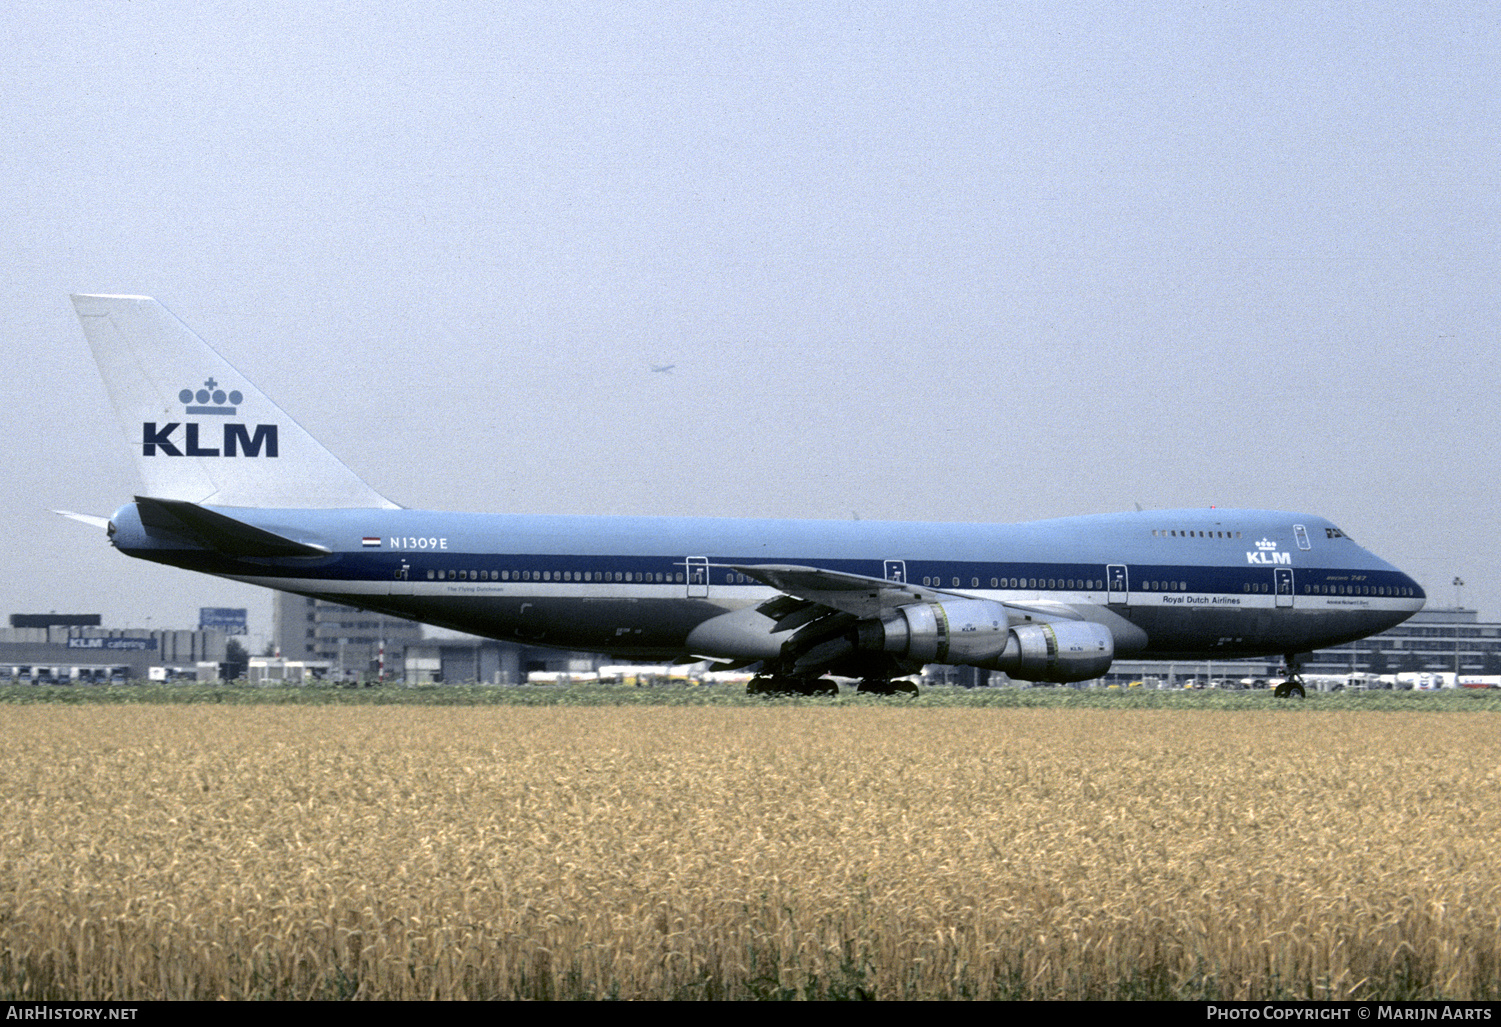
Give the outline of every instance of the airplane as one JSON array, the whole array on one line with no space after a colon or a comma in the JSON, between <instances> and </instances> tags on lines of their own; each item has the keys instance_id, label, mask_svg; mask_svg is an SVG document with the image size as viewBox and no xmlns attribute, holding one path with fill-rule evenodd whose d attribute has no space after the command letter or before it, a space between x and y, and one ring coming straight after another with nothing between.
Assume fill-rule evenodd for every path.
<instances>
[{"instance_id":1,"label":"airplane","mask_svg":"<svg viewBox=\"0 0 1501 1027\"><path fill-rule=\"evenodd\" d=\"M1064 684L1100 678L1117 659L1206 660L1283 656L1289 672L1277 695L1305 695L1298 667L1304 654L1389 629L1423 608L1425 593L1411 577L1367 551L1324 517L1266 510L1153 510L1081 516L1019 524L479 514L406 509L375 492L154 298L76 294L72 300L146 487L107 519L67 514L106 529L111 544L128 556L502 640L610 655L624 661L712 661L719 669L751 668L751 693L828 694L836 677L860 679L859 691L881 694L916 691L904 677L929 664L967 665L1035 682Z\"/></svg>"}]
</instances>

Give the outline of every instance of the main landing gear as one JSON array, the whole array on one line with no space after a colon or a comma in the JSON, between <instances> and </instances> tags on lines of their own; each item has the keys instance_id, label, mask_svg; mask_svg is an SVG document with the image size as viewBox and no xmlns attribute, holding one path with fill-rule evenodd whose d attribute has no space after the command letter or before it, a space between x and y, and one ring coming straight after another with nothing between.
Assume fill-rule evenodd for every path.
<instances>
[{"instance_id":1,"label":"main landing gear","mask_svg":"<svg viewBox=\"0 0 1501 1027\"><path fill-rule=\"evenodd\" d=\"M1306 697L1306 689L1300 673L1301 667L1301 656L1297 654L1289 654L1285 659L1287 670L1287 678L1275 686L1273 694L1277 698L1283 698L1296 697L1301 699Z\"/></svg>"},{"instance_id":2,"label":"main landing gear","mask_svg":"<svg viewBox=\"0 0 1501 1027\"><path fill-rule=\"evenodd\" d=\"M863 678L857 690L860 693L882 695L917 695L919 691L917 685L905 679L892 680L881 678Z\"/></svg>"},{"instance_id":3,"label":"main landing gear","mask_svg":"<svg viewBox=\"0 0 1501 1027\"><path fill-rule=\"evenodd\" d=\"M747 695L780 695L833 696L838 694L838 685L833 679L804 677L800 678L778 676L758 675L751 680L747 686Z\"/></svg>"},{"instance_id":4,"label":"main landing gear","mask_svg":"<svg viewBox=\"0 0 1501 1027\"><path fill-rule=\"evenodd\" d=\"M836 683L832 678L792 677L773 675L757 675L747 685L747 695L778 695L835 696L840 692ZM861 679L857 691L862 694L877 695L919 695L919 687L910 681L902 679L868 678Z\"/></svg>"}]
</instances>

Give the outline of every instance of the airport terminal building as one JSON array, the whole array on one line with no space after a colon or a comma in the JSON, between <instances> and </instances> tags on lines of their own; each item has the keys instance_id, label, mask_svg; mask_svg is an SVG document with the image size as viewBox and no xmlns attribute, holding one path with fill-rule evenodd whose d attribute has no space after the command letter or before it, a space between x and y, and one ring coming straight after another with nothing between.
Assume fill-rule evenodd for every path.
<instances>
[{"instance_id":1,"label":"airport terminal building","mask_svg":"<svg viewBox=\"0 0 1501 1027\"><path fill-rule=\"evenodd\" d=\"M1480 621L1478 610L1430 607L1417 613L1397 627L1359 641L1315 653L1305 666L1306 672L1334 674L1351 671L1376 674L1408 672L1453 672L1462 674L1501 675L1501 624Z\"/></svg>"},{"instance_id":2,"label":"airport terminal building","mask_svg":"<svg viewBox=\"0 0 1501 1027\"><path fill-rule=\"evenodd\" d=\"M276 640L282 654L275 661L253 656L261 680L383 680L413 684L480 682L490 684L525 684L530 673L589 674L605 661L602 657L469 637L423 639L422 624L277 592ZM32 684L113 682L184 679L215 680L226 657L228 635L224 629L172 630L103 627L99 614L12 614L10 627L0 629L0 681Z\"/></svg>"},{"instance_id":3,"label":"airport terminal building","mask_svg":"<svg viewBox=\"0 0 1501 1027\"><path fill-rule=\"evenodd\" d=\"M475 682L490 684L521 684L534 672L583 674L594 671L606 659L590 654L573 653L473 637L424 639L421 623L288 593L276 592L273 599L274 645L282 659L317 666L320 676L343 680L395 680L411 684Z\"/></svg>"},{"instance_id":4,"label":"airport terminal building","mask_svg":"<svg viewBox=\"0 0 1501 1027\"><path fill-rule=\"evenodd\" d=\"M1301 671L1306 675L1372 674L1377 675L1413 672L1501 675L1501 623L1481 621L1475 609L1429 607L1390 630L1351 643L1314 652L1306 657ZM1279 656L1258 660L1214 661L1118 661L1112 666L1108 681L1119 683L1138 678L1211 680L1248 678L1267 679L1277 677L1283 662Z\"/></svg>"},{"instance_id":5,"label":"airport terminal building","mask_svg":"<svg viewBox=\"0 0 1501 1027\"><path fill-rule=\"evenodd\" d=\"M422 624L290 594L275 593L275 643L280 659L307 667L317 677L344 680L384 680L410 683L452 683L521 684L534 672L587 675L609 660L603 657L469 637L424 639ZM171 678L211 678L226 658L227 633L222 629L172 630L103 627L98 614L12 614L9 628L0 629L0 680L36 682L98 682ZM1475 609L1430 607L1385 633L1308 655L1302 671L1310 675L1388 674L1415 672L1501 675L1501 623L1482 621ZM1280 674L1280 657L1213 662L1116 661L1103 682L1120 684L1144 678L1173 683L1275 678ZM998 683L1005 679L969 667L928 667L929 679L967 686Z\"/></svg>"},{"instance_id":6,"label":"airport terminal building","mask_svg":"<svg viewBox=\"0 0 1501 1027\"><path fill-rule=\"evenodd\" d=\"M215 627L196 630L104 629L99 614L12 614L10 628L0 629L0 678L27 682L101 682L173 677L197 677L225 661L227 637L224 630Z\"/></svg>"},{"instance_id":7,"label":"airport terminal building","mask_svg":"<svg viewBox=\"0 0 1501 1027\"><path fill-rule=\"evenodd\" d=\"M337 678L402 677L392 669L398 668L406 646L421 642L423 627L420 623L276 590L273 594L273 644L277 655L287 660L314 663L330 668L330 675Z\"/></svg>"}]
</instances>

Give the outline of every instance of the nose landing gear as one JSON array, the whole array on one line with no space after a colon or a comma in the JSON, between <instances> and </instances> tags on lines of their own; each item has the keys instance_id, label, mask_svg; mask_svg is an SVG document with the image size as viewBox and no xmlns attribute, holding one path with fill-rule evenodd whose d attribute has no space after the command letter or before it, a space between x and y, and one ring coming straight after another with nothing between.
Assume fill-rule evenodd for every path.
<instances>
[{"instance_id":1,"label":"nose landing gear","mask_svg":"<svg viewBox=\"0 0 1501 1027\"><path fill-rule=\"evenodd\" d=\"M1301 669L1302 654L1290 654L1285 657L1287 672L1287 678L1275 686L1273 693L1275 698L1286 698L1295 697L1301 699L1306 697L1306 689L1300 673Z\"/></svg>"}]
</instances>

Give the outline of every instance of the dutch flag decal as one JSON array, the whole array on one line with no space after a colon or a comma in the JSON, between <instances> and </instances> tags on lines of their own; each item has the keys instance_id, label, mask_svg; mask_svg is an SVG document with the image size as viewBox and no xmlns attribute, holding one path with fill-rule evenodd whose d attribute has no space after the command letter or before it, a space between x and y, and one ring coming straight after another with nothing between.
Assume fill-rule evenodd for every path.
<instances>
[{"instance_id":1,"label":"dutch flag decal","mask_svg":"<svg viewBox=\"0 0 1501 1027\"><path fill-rule=\"evenodd\" d=\"M363 546L367 548L380 547L381 543L380 537L376 536L364 536L362 540Z\"/></svg>"}]
</instances>

